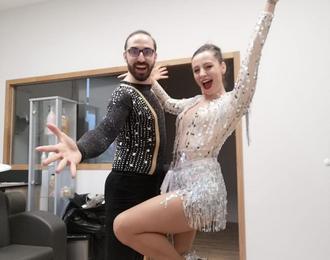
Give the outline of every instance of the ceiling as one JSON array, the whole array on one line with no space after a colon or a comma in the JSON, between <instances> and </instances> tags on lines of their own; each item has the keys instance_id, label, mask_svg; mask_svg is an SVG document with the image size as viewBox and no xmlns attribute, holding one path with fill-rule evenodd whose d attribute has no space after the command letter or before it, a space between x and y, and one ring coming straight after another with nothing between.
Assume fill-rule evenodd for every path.
<instances>
[{"instance_id":1,"label":"ceiling","mask_svg":"<svg viewBox=\"0 0 330 260\"><path fill-rule=\"evenodd\" d=\"M29 5L35 4L41 2L52 1L50 0L0 0L0 11L2 11L10 9L17 8Z\"/></svg>"}]
</instances>

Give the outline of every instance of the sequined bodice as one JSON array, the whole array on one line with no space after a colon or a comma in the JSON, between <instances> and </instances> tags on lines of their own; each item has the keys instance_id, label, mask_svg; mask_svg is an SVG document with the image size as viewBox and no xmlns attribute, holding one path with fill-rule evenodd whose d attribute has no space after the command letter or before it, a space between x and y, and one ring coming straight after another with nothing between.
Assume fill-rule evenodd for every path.
<instances>
[{"instance_id":1,"label":"sequined bodice","mask_svg":"<svg viewBox=\"0 0 330 260\"><path fill-rule=\"evenodd\" d=\"M189 113L192 107L200 102L205 98L202 96L198 96L190 101L193 101L178 115L176 125L176 137L174 145L173 162L176 163L186 160L205 158L212 157L217 157L220 149L230 133L228 133L228 118L227 109L230 105L231 93L226 93L219 98L209 101L208 101L196 109L193 113Z\"/></svg>"},{"instance_id":2,"label":"sequined bodice","mask_svg":"<svg viewBox=\"0 0 330 260\"><path fill-rule=\"evenodd\" d=\"M241 118L247 111L255 90L258 69L262 48L270 27L273 15L266 12L262 12L256 26L246 54L242 62L240 70L233 91L225 93L219 98L207 101L191 114L189 110L205 98L201 95L186 99L174 99L168 96L158 83L153 86L153 90L161 102L167 112L178 115L176 123L176 138L174 146L172 166L177 166L180 162L217 156L223 144L228 137L235 129Z\"/></svg>"}]
</instances>

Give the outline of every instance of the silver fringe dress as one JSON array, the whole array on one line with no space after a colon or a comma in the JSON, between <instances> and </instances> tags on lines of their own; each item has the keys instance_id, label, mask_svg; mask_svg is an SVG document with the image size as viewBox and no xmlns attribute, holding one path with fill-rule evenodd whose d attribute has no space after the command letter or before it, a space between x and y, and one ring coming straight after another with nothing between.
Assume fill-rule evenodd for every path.
<instances>
[{"instance_id":1,"label":"silver fringe dress","mask_svg":"<svg viewBox=\"0 0 330 260\"><path fill-rule=\"evenodd\" d=\"M173 159L171 166L163 182L161 189L162 193L169 193L162 203L165 207L170 200L179 196L182 200L185 215L190 226L195 229L206 232L223 230L226 225L226 217L227 193L220 166L217 160L218 153L226 140L235 129L241 118L247 111L255 90L258 68L261 55L261 51L270 27L273 16L271 13L262 12L257 23L245 57L242 62L239 74L233 90L224 94L218 98L214 99L199 107L195 113L191 114L189 110L201 101L205 102L203 95L199 95L192 98L178 100L169 97L159 84L153 85L153 90L167 112L178 115L176 123L176 139L174 144Z\"/></svg>"}]
</instances>

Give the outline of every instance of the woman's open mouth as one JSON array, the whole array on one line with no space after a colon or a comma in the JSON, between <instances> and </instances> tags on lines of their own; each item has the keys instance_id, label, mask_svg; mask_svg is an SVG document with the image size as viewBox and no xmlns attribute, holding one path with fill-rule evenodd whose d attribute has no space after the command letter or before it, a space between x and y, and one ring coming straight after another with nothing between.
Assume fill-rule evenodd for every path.
<instances>
[{"instance_id":1,"label":"woman's open mouth","mask_svg":"<svg viewBox=\"0 0 330 260\"><path fill-rule=\"evenodd\" d=\"M204 81L202 82L203 88L207 90L211 88L212 86L213 80L206 80L208 81Z\"/></svg>"}]
</instances>

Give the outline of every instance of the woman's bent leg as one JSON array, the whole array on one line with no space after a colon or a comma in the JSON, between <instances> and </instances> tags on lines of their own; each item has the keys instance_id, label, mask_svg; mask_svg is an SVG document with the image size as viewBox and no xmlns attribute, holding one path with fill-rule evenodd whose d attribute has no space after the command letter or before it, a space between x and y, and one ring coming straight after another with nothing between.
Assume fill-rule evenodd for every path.
<instances>
[{"instance_id":1,"label":"woman's bent leg","mask_svg":"<svg viewBox=\"0 0 330 260\"><path fill-rule=\"evenodd\" d=\"M144 255L153 257L155 259L173 259L183 259L166 237L166 234L170 233L175 234L188 232L193 230L188 224L183 209L183 205L181 197L175 194L163 194L148 200L118 215L114 222L114 231L118 239L123 243L131 247ZM165 198L171 198L168 200Z\"/></svg>"},{"instance_id":2,"label":"woman's bent leg","mask_svg":"<svg viewBox=\"0 0 330 260\"><path fill-rule=\"evenodd\" d=\"M186 232L177 234L174 235L174 246L177 252L181 255L182 255L190 251L192 247L196 234L196 230Z\"/></svg>"}]
</instances>

